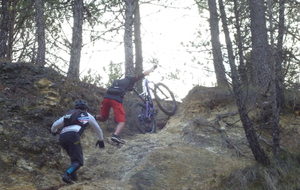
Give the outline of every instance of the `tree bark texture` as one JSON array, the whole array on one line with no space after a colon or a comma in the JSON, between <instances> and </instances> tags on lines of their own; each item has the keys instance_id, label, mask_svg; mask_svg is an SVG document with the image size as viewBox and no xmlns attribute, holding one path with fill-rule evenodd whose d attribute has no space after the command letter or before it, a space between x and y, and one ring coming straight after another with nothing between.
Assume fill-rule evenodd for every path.
<instances>
[{"instance_id":1,"label":"tree bark texture","mask_svg":"<svg viewBox=\"0 0 300 190\"><path fill-rule=\"evenodd\" d=\"M44 17L43 4L42 0L35 0L36 18L37 32L36 30L37 36L38 48L36 61L37 65L42 66L46 65L45 64L45 53L46 49L45 44L45 24Z\"/></svg>"},{"instance_id":2,"label":"tree bark texture","mask_svg":"<svg viewBox=\"0 0 300 190\"><path fill-rule=\"evenodd\" d=\"M270 99L272 110L272 114L270 119L270 123L272 128L273 146L273 154L276 159L278 155L280 148L280 132L279 128L280 112L280 107L281 109L280 103L277 102L278 98L278 96L277 92L280 92L277 90L278 84L278 79L276 79L276 57L274 33L273 14L272 8L272 4L271 0L268 0L268 9L270 33L271 50L272 54L270 56L270 66L271 72Z\"/></svg>"},{"instance_id":3,"label":"tree bark texture","mask_svg":"<svg viewBox=\"0 0 300 190\"><path fill-rule=\"evenodd\" d=\"M282 69L283 55L283 40L285 29L285 19L284 15L285 9L285 0L279 0L279 8L280 6L279 13L278 33L277 41L277 45L276 50L277 48L276 57L276 69L275 67L276 75L276 81L277 97L277 101L279 105L279 106L283 107L285 104L284 85L284 78Z\"/></svg>"},{"instance_id":4,"label":"tree bark texture","mask_svg":"<svg viewBox=\"0 0 300 190\"><path fill-rule=\"evenodd\" d=\"M134 36L135 52L136 56L135 57L135 74L139 74L143 72L143 61L142 48L142 44L140 27L141 23L140 22L140 16L139 1L137 0L135 2L135 6L136 8L134 12ZM142 81L138 81L137 86L138 91L142 91Z\"/></svg>"},{"instance_id":5,"label":"tree bark texture","mask_svg":"<svg viewBox=\"0 0 300 190\"><path fill-rule=\"evenodd\" d=\"M208 4L210 13L210 19L209 21L210 25L211 39L213 56L213 60L216 77L218 86L223 86L227 85L227 81L225 72L225 68L223 62L221 47L220 41L219 38L219 25L218 27L219 22L217 9L216 0L208 0Z\"/></svg>"},{"instance_id":6,"label":"tree bark texture","mask_svg":"<svg viewBox=\"0 0 300 190\"><path fill-rule=\"evenodd\" d=\"M133 76L134 74L133 51L133 21L134 23L133 17L135 8L134 5L135 0L125 0L125 26L124 39L125 59L125 76Z\"/></svg>"},{"instance_id":7,"label":"tree bark texture","mask_svg":"<svg viewBox=\"0 0 300 190\"><path fill-rule=\"evenodd\" d=\"M238 47L239 65L239 71L241 78L242 85L248 86L248 83L247 71L244 58L243 43L243 39L241 34L241 30L239 10L239 5L238 0L234 0L234 7L235 23L235 27L237 31L236 36L236 42Z\"/></svg>"},{"instance_id":8,"label":"tree bark texture","mask_svg":"<svg viewBox=\"0 0 300 190\"><path fill-rule=\"evenodd\" d=\"M70 63L67 75L68 78L79 79L80 63L82 44L82 35L83 15L83 0L74 0L73 9L73 14L74 20L72 37L71 52L70 59Z\"/></svg>"},{"instance_id":9,"label":"tree bark texture","mask_svg":"<svg viewBox=\"0 0 300 190\"><path fill-rule=\"evenodd\" d=\"M18 10L16 9L17 3L20 1L18 0L10 0L10 7L12 7L12 10L10 10L9 15L9 26L8 39L7 56L7 60L12 60L13 58L13 45L15 41L15 29L16 17Z\"/></svg>"},{"instance_id":10,"label":"tree bark texture","mask_svg":"<svg viewBox=\"0 0 300 190\"><path fill-rule=\"evenodd\" d=\"M9 0L2 0L2 18L1 23L0 40L0 57L1 59L5 59L7 58L8 36L9 14L9 10L8 12L9 4Z\"/></svg>"},{"instance_id":11,"label":"tree bark texture","mask_svg":"<svg viewBox=\"0 0 300 190\"><path fill-rule=\"evenodd\" d=\"M251 27L251 31L252 51L251 55L252 65L252 80L254 86L259 87L266 87L270 80L269 54L268 38L266 25L265 10L264 0L250 0L250 9Z\"/></svg>"}]
</instances>

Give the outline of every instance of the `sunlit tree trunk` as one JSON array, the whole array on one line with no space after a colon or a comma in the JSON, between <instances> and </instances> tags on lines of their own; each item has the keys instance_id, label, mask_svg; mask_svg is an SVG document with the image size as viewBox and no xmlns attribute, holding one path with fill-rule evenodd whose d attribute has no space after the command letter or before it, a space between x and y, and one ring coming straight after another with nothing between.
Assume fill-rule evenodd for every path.
<instances>
[{"instance_id":1,"label":"sunlit tree trunk","mask_svg":"<svg viewBox=\"0 0 300 190\"><path fill-rule=\"evenodd\" d=\"M42 0L35 0L36 17L37 31L37 36L38 48L36 62L39 66L44 66L45 64L45 49L46 51L45 42L45 26L44 17L43 4Z\"/></svg>"},{"instance_id":2,"label":"sunlit tree trunk","mask_svg":"<svg viewBox=\"0 0 300 190\"><path fill-rule=\"evenodd\" d=\"M236 99L240 117L243 124L243 126L245 133L247 139L251 150L255 158L258 163L266 165L270 164L270 162L264 151L261 147L258 141L258 139L252 123L248 115L248 111L243 97L243 94L240 81L236 67L233 51L232 44L229 33L224 5L222 0L219 0L219 4L224 33L225 34L226 44L228 55L229 62L231 70L233 88L234 96Z\"/></svg>"},{"instance_id":3,"label":"sunlit tree trunk","mask_svg":"<svg viewBox=\"0 0 300 190\"><path fill-rule=\"evenodd\" d=\"M217 11L216 0L208 0L208 3L210 15L210 25L211 39L213 56L213 60L216 77L218 86L223 86L227 85L227 81L225 72L225 68L223 64L223 60L222 55L221 46L219 38L219 28L218 23L219 25L219 20L218 16L219 16Z\"/></svg>"},{"instance_id":4,"label":"sunlit tree trunk","mask_svg":"<svg viewBox=\"0 0 300 190\"><path fill-rule=\"evenodd\" d=\"M129 75L133 76L134 74L133 52L133 22L134 22L133 18L135 7L134 9L135 1L136 0L124 0L125 2L125 29L124 38L125 58L125 76L129 76Z\"/></svg>"},{"instance_id":5,"label":"sunlit tree trunk","mask_svg":"<svg viewBox=\"0 0 300 190\"><path fill-rule=\"evenodd\" d=\"M80 63L82 44L82 35L83 15L83 0L74 0L73 5L73 18L74 20L72 37L71 52L70 59L70 63L67 75L68 78L79 79Z\"/></svg>"}]
</instances>

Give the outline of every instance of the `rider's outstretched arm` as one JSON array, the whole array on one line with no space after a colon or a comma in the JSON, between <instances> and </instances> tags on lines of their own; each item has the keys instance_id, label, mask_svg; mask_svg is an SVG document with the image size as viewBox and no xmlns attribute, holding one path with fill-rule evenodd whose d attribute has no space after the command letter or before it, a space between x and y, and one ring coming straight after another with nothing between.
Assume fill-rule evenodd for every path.
<instances>
[{"instance_id":1,"label":"rider's outstretched arm","mask_svg":"<svg viewBox=\"0 0 300 190\"><path fill-rule=\"evenodd\" d=\"M143 72L144 76L147 76L148 75L155 70L156 66L155 64L153 67Z\"/></svg>"}]
</instances>

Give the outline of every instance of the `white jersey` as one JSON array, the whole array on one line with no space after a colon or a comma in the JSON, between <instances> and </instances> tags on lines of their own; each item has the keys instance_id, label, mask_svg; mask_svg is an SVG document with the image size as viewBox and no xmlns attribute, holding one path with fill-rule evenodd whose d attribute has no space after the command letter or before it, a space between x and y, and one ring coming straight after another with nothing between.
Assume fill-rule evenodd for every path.
<instances>
[{"instance_id":1,"label":"white jersey","mask_svg":"<svg viewBox=\"0 0 300 190\"><path fill-rule=\"evenodd\" d=\"M88 124L93 130L96 134L98 140L103 140L103 134L102 130L100 126L95 119L90 113L86 112L87 114L87 115L85 114L81 116L79 116L78 121L82 123L83 124ZM61 134L66 132L75 131L73 132L78 132L83 128L79 125L74 124L76 125L65 126L64 128L64 120L66 116L63 116L54 122L51 128L51 132L54 133L56 133L58 129L62 129L60 133Z\"/></svg>"}]
</instances>

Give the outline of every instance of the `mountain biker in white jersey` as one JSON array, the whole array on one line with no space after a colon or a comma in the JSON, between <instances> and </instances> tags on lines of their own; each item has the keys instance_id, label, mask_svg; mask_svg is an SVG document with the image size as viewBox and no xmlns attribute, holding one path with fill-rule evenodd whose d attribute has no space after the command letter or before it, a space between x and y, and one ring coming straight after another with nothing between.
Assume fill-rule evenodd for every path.
<instances>
[{"instance_id":1,"label":"mountain biker in white jersey","mask_svg":"<svg viewBox=\"0 0 300 190\"><path fill-rule=\"evenodd\" d=\"M83 164L83 156L82 147L80 141L80 136L83 134L84 130L87 126L91 126L97 137L97 141L96 145L103 149L105 146L103 140L103 133L99 125L95 119L91 114L87 112L88 108L87 102L83 100L79 100L75 102L75 109L71 110L65 115L53 123L51 130L52 134L57 134L59 129L61 129L59 138L59 142L62 147L68 154L70 158L71 164L67 171L63 174L62 179L65 182L71 184L75 181L77 181L77 177L76 172Z\"/></svg>"}]
</instances>

